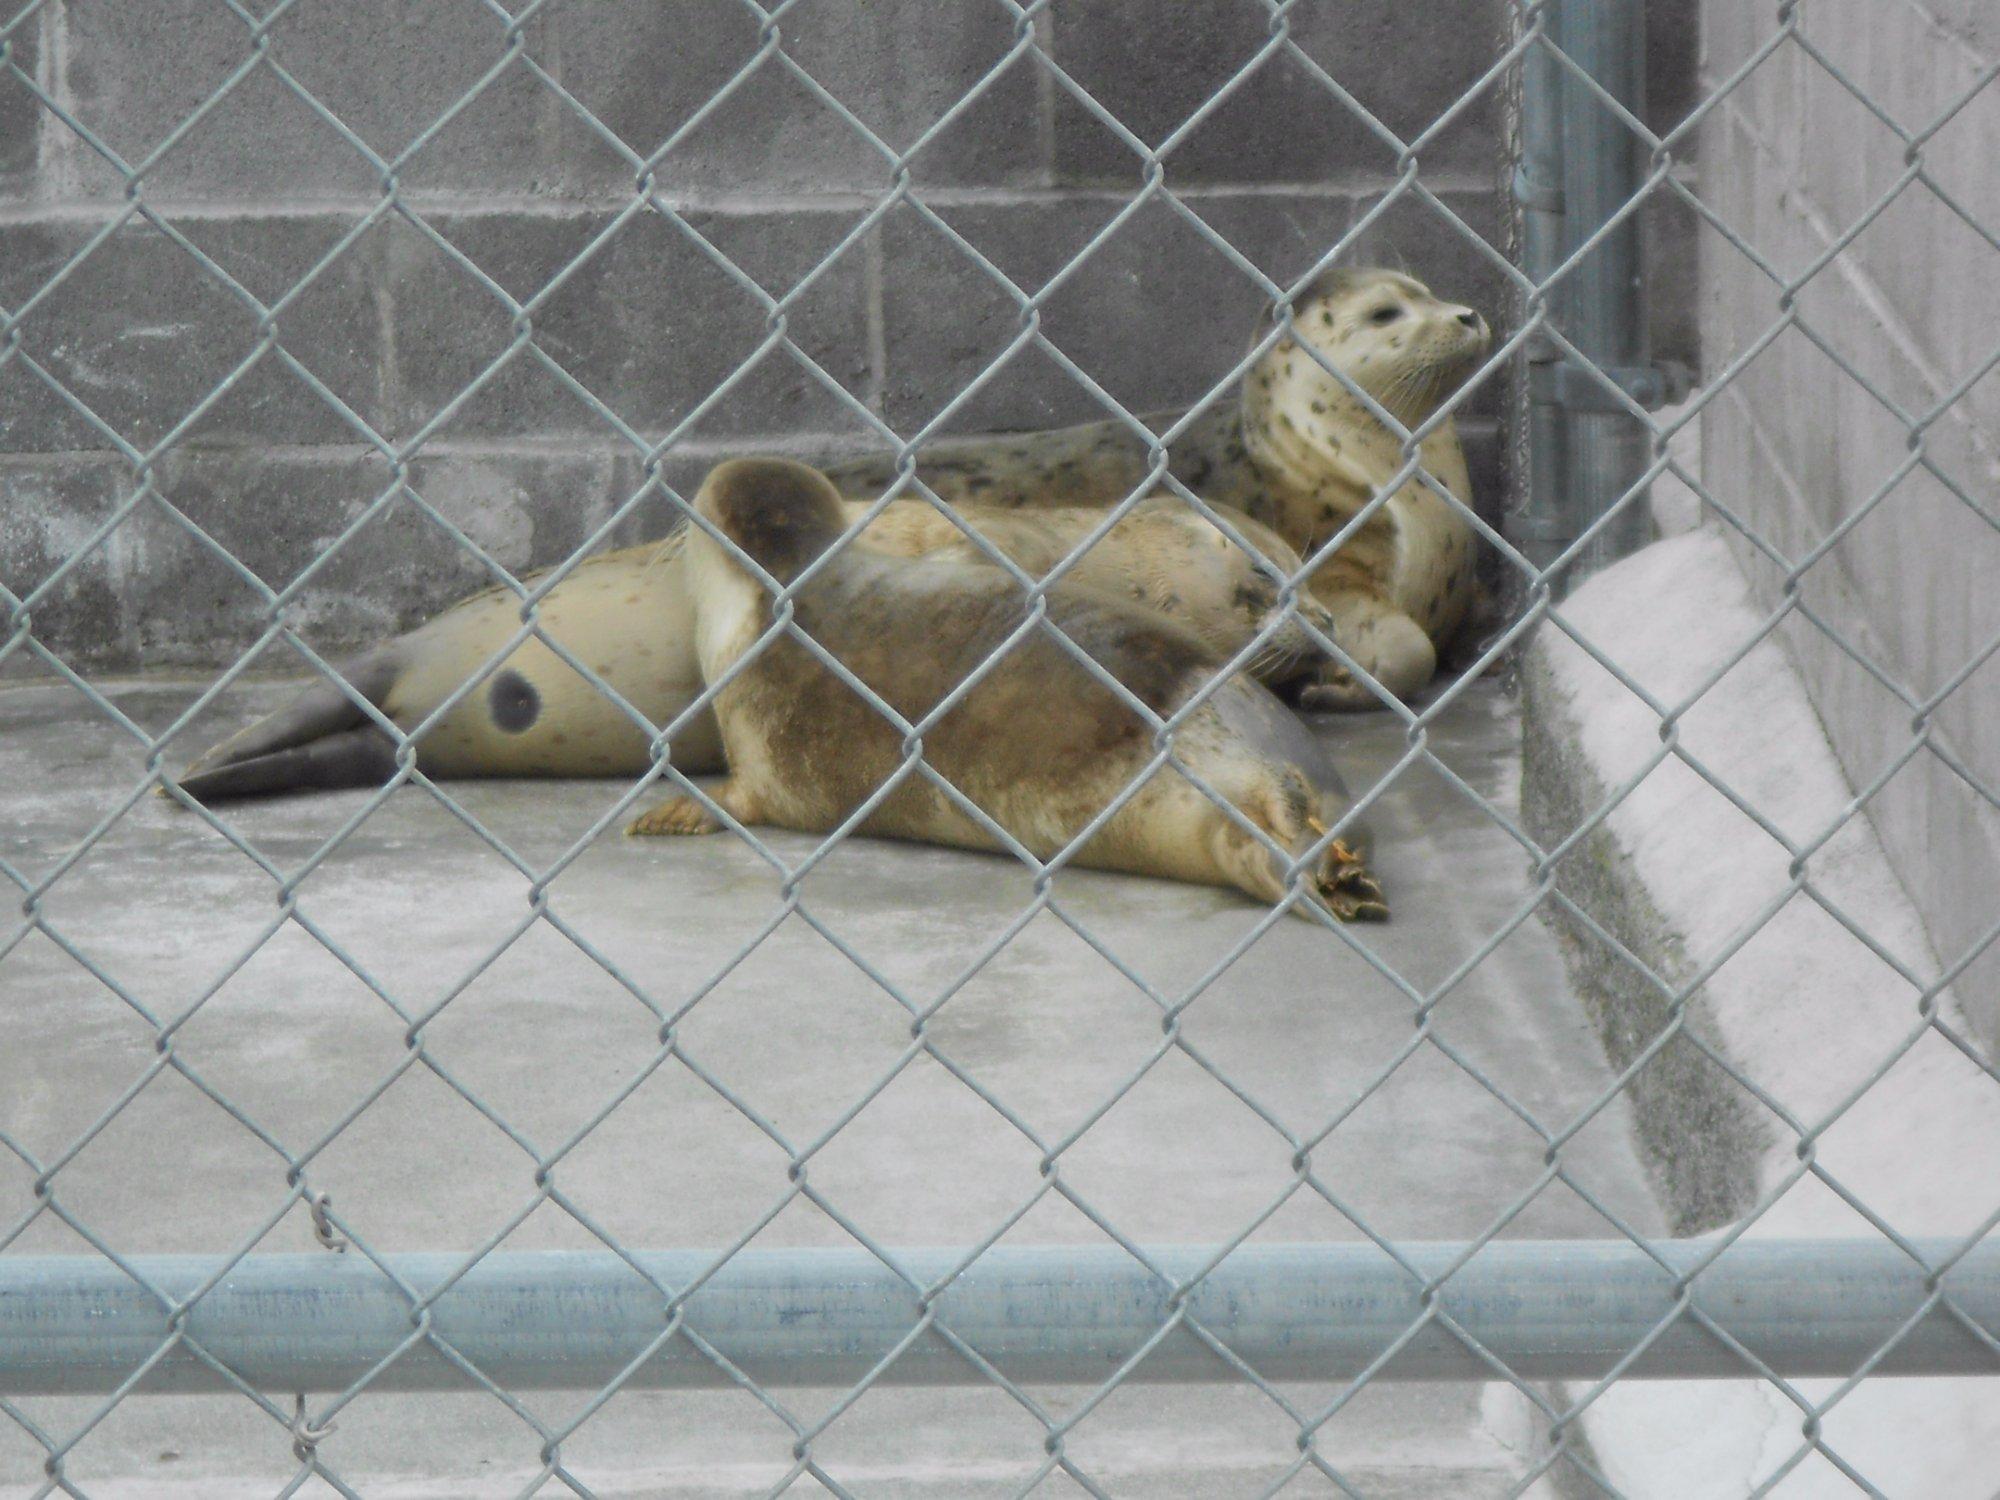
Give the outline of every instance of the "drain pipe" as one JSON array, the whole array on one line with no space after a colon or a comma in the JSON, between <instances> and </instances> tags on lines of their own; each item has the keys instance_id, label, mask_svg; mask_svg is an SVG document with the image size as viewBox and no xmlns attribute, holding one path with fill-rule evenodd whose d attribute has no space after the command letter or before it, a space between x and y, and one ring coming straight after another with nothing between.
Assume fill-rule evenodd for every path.
<instances>
[{"instance_id":1,"label":"drain pipe","mask_svg":"<svg viewBox=\"0 0 2000 1500\"><path fill-rule=\"evenodd\" d=\"M1546 339L1530 351L1530 499L1518 529L1525 555L1544 569L1615 506L1616 514L1551 582L1559 596L1591 573L1646 543L1654 534L1644 492L1627 497L1649 464L1651 435L1605 382L1650 411L1686 393L1686 373L1655 367L1650 360L1642 282L1642 239L1637 214L1608 232L1556 285L1547 307L1551 320L1589 365L1561 356ZM1521 164L1515 190L1523 210L1523 260L1528 273L1540 286L1636 196L1646 172L1645 145L1567 64L1539 43L1524 57ZM1646 62L1644 0L1548 0L1539 13L1543 37L1631 114L1644 114Z\"/></svg>"},{"instance_id":2,"label":"drain pipe","mask_svg":"<svg viewBox=\"0 0 2000 1500\"><path fill-rule=\"evenodd\" d=\"M1524 55L1520 115L1520 156L1512 187L1521 215L1521 256L1524 270L1539 288L1545 286L1563 258L1565 213L1560 66L1549 47L1560 45L1561 7L1559 0L1549 0L1529 25L1539 27L1541 36ZM1508 526L1509 536L1538 571L1546 570L1574 536L1564 516L1566 429L1549 374L1560 355L1551 339L1539 332L1528 342L1528 490L1526 502ZM1560 286L1549 293L1546 314L1553 322L1563 296Z\"/></svg>"}]
</instances>

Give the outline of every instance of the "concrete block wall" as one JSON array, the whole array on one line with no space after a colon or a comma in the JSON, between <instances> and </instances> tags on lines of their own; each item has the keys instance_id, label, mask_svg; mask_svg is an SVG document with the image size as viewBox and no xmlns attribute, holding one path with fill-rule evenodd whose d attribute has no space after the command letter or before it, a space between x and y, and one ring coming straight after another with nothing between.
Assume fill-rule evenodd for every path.
<instances>
[{"instance_id":1,"label":"concrete block wall","mask_svg":"<svg viewBox=\"0 0 2000 1500\"><path fill-rule=\"evenodd\" d=\"M484 7L423 0L308 0L273 25L261 66L245 24L212 0L50 1L8 37L11 61L141 177L138 191L188 244L136 220L103 235L126 201L125 177L11 76L0 71L0 308L25 304L19 345L137 450L176 438L149 467L154 495L63 573L33 611L37 637L83 670L231 662L267 625L266 604L217 547L274 589L289 585L395 483L394 470L355 425L402 444L448 410L410 469L422 497L511 569L558 561L644 484L631 445L531 353L464 395L515 339L505 294L531 298L538 347L649 442L688 424L662 471L685 486L721 455L759 449L819 456L874 445L857 405L906 436L930 422L1005 349L1020 325L1016 299L992 274L1038 293L1131 202L1143 175L1131 139L1163 141L1268 42L1261 7L1116 0L1054 6L1034 27L1068 84L1027 56L1006 67L907 162L911 189L978 252L970 256L905 203L853 233L893 184L891 162L821 101L822 88L904 152L1007 58L1015 23L1003 5L926 0L817 0L783 18L782 50L737 82L761 40L736 0L558 0L523 26L511 62L508 26ZM1378 201L1396 157L1309 69L1280 56L1189 131L1167 159L1167 183L1183 204L1270 276L1295 277ZM1042 303L1042 328L1110 396L1139 412L1190 404L1216 385L1247 343L1261 300L1253 281L1158 200L1134 213ZM17 359L0 365L0 583L26 594L62 567L134 494L134 465ZM1479 83L1501 47L1505 1L1301 5L1291 25L1305 51L1389 129L1413 136ZM347 650L404 627L488 579L484 569L404 499L359 530L295 598L289 615L323 651ZM1423 181L1476 231L1502 240L1502 109L1491 85L1422 152ZM1504 313L1501 279L1447 222L1411 201L1370 229L1361 254L1402 263L1452 294ZM944 430L1045 426L1103 416L1103 406L1047 356L1028 350L982 386ZM1499 512L1498 391L1478 392L1467 425L1482 503ZM844 394L835 394L781 349L729 384L765 340L764 312L740 279L785 296L788 334ZM258 320L187 248L278 311L275 334L312 382L267 353L212 405L208 395L260 349ZM693 233L650 211L622 223L642 159L670 140L653 180ZM615 534L631 540L665 529L671 504L654 491ZM418 225L378 207L383 167L387 162Z\"/></svg>"},{"instance_id":2,"label":"concrete block wall","mask_svg":"<svg viewBox=\"0 0 2000 1500\"><path fill-rule=\"evenodd\" d=\"M1928 717L1930 744L1892 774L1867 807L1946 964L1974 950L2000 915L2000 816L1954 764L1990 790L2000 788L2000 664L1982 659L2000 632L2000 498L2000 378L1975 379L2000 351L2000 251L1989 236L2000 233L2000 87L1973 88L2000 60L2000 20L1982 0L1819 0L1799 10L1800 33L1899 129L1892 128L1800 46L1787 42L1729 95L1703 130L1703 191L1716 212L1755 248L1762 267L1710 230L1701 235L1701 318L1711 379L1781 318L1781 290L1852 233L1851 243L1797 293L1798 327L1784 332L1707 409L1703 426L1706 484L1785 560L1780 564L1746 541L1738 548L1767 604L1782 601L1794 566L1852 524L1797 583L1800 599L1834 633L1796 615L1784 630L1853 784L1866 789L1910 748L1914 711L1882 678L1923 704L1971 671ZM1719 88L1773 31L1770 8L1706 0L1703 84ZM2000 953L1986 953L1956 983L1990 1046L2000 1047ZM1926 178L1882 203L1906 171L1906 139L1942 121L1920 148ZM1929 464L1903 476L1916 426Z\"/></svg>"}]
</instances>

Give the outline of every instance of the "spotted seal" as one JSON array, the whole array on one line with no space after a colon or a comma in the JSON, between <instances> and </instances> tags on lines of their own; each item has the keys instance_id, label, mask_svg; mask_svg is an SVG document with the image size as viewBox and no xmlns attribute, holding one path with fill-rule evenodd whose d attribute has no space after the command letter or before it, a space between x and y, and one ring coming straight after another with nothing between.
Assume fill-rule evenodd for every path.
<instances>
[{"instance_id":1,"label":"spotted seal","mask_svg":"<svg viewBox=\"0 0 2000 1500\"><path fill-rule=\"evenodd\" d=\"M382 784L396 772L396 747L375 715L407 734L422 727L416 764L428 776L636 776L651 767L653 727L670 728L673 764L694 774L722 769L722 744L708 710L688 711L702 690L685 579L685 528L666 539L585 560L551 588L538 607L539 636L510 647L521 631L522 598L504 585L476 595L342 669L352 693L323 681L198 759L178 780L187 793L204 802L298 790ZM1312 636L1331 637L1334 618L1307 597L1298 613L1283 608L1278 578L1297 571L1300 561L1270 529L1240 513L1218 513L1246 548L1173 497L1140 502L1063 569L1062 577L1137 601L1176 620L1226 661L1255 646L1245 668L1274 683L1296 677L1322 658ZM984 554L963 526L1037 579L1049 575L1107 523L1102 507L1000 512L967 505L955 521L925 501L892 501L861 535L871 548L907 556L936 551L968 562ZM843 512L852 525L874 508L855 500ZM618 697L602 692L577 666L600 678Z\"/></svg>"},{"instance_id":2,"label":"spotted seal","mask_svg":"<svg viewBox=\"0 0 2000 1500\"><path fill-rule=\"evenodd\" d=\"M1348 533L1347 529L1403 466L1400 439L1334 374L1336 370L1407 429L1424 423L1469 374L1491 340L1485 320L1471 308L1437 299L1421 282L1394 270L1335 268L1295 299L1289 331L1266 330L1252 347L1266 346L1247 371L1238 401L1218 405L1188 423L1168 449L1173 479L1210 501L1240 509L1271 526L1293 549L1317 562L1310 585L1338 622L1340 647L1390 694L1405 699L1431 681L1441 649L1463 625L1477 594L1469 478L1455 425L1448 419L1427 436L1419 450L1422 469L1458 503L1412 476ZM1113 503L1147 483L1150 441L1129 423L1115 419L1044 433L950 439L929 444L917 455L916 478L947 501L1002 508ZM827 474L847 495L880 493L897 478L894 458L877 455L829 465ZM1343 710L1379 707L1379 695L1338 668L1304 696L1308 706ZM1145 417L1144 426L1158 433L1176 422L1171 415Z\"/></svg>"},{"instance_id":3,"label":"spotted seal","mask_svg":"<svg viewBox=\"0 0 2000 1500\"><path fill-rule=\"evenodd\" d=\"M867 805L859 833L995 851L1007 843L928 779L910 775L874 801L904 766L905 730L790 633L800 631L904 722L923 721L923 760L1013 840L1042 860L1060 853L1133 786L1137 787L1074 856L1087 866L1239 888L1268 903L1283 899L1294 862L1307 870L1306 899L1343 920L1385 918L1388 908L1364 861L1359 832L1333 837L1350 800L1322 746L1268 688L1240 674L1215 681L1222 662L1190 633L1153 611L1084 585L1054 584L1044 598L1047 628L1026 629L1032 607L1009 572L991 562L935 553L905 560L841 541L848 521L837 488L816 470L784 460L741 459L718 466L700 489L697 507L725 543L704 529L689 532L687 582L703 679L718 686L715 703L730 774L708 797L674 796L633 823L634 834L710 834L726 826L709 804L737 823L829 832ZM1174 762L1155 767L1154 721L1185 712L1173 736ZM789 626L773 635L773 596L760 573L792 591ZM1124 687L1122 695L1071 655L1071 645Z\"/></svg>"}]
</instances>

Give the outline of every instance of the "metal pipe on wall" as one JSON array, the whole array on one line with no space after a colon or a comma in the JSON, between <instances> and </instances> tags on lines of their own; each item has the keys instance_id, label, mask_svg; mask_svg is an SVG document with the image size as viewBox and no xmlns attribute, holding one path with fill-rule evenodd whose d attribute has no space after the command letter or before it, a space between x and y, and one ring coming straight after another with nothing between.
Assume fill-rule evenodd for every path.
<instances>
[{"instance_id":1,"label":"metal pipe on wall","mask_svg":"<svg viewBox=\"0 0 2000 1500\"><path fill-rule=\"evenodd\" d=\"M1607 234L1571 271L1565 288L1565 333L1580 354L1622 384L1650 364L1642 280L1642 246L1639 216L1633 213ZM1565 255L1571 254L1629 204L1644 178L1641 142L1582 79L1564 70ZM1594 389L1613 410L1570 407L1563 466L1577 535L1625 498L1649 464L1650 434L1599 385ZM1578 67L1635 116L1643 116L1646 78L1645 0L1564 0L1563 45ZM1570 575L1579 579L1650 541L1654 533L1644 493L1631 498L1578 559Z\"/></svg>"},{"instance_id":2,"label":"metal pipe on wall","mask_svg":"<svg viewBox=\"0 0 2000 1500\"><path fill-rule=\"evenodd\" d=\"M1545 283L1586 243L1591 249L1562 275L1550 298L1550 318L1589 367L1543 343L1530 350L1530 500L1517 531L1523 551L1544 568L1615 507L1616 513L1554 581L1557 593L1650 540L1654 533L1645 494L1631 494L1650 461L1650 432L1627 412L1612 386L1648 409L1664 403L1669 382L1651 363L1643 291L1643 243L1636 213L1605 230L1640 190L1646 171L1643 143L1594 90L1591 82L1635 116L1644 114L1646 73L1645 0L1550 0L1539 13L1544 36L1570 60L1571 68L1540 44L1523 59L1522 165L1515 192L1523 208L1523 266L1536 283Z\"/></svg>"},{"instance_id":3,"label":"metal pipe on wall","mask_svg":"<svg viewBox=\"0 0 2000 1500\"><path fill-rule=\"evenodd\" d=\"M1563 145L1560 66L1549 47L1560 44L1561 0L1550 0L1529 24L1540 28L1540 38L1524 53L1520 122L1520 156L1512 188L1521 212L1521 254L1524 272L1540 287L1562 263L1564 242ZM1554 344L1539 334L1528 345L1528 488L1526 502L1509 527L1510 536L1537 569L1545 569L1573 538L1564 517L1564 423L1553 382L1544 377L1558 357ZM1552 319L1561 295L1559 287L1550 293L1547 311Z\"/></svg>"},{"instance_id":4,"label":"metal pipe on wall","mask_svg":"<svg viewBox=\"0 0 2000 1500\"><path fill-rule=\"evenodd\" d=\"M1185 1294L1185 1313L1267 1379L1353 1379L1410 1335L1374 1379L1492 1379L1492 1367L1428 1312L1435 1307L1523 1379L1599 1379L1643 1344L1631 1377L1756 1378L1755 1367L1682 1309L1678 1281L1712 1251L1698 1241L1655 1246L1669 1271L1633 1242L1497 1242L1400 1246L1434 1291L1370 1243L1163 1248L1148 1255ZM979 1383L986 1376L933 1332L917 1333L927 1304L955 1335L1013 1380L1100 1383L1146 1349L1126 1377L1139 1382L1236 1379L1233 1368L1182 1323L1171 1287L1121 1247L994 1247L960 1273L957 1251L905 1251L898 1258L928 1298L863 1249L741 1250L711 1274L708 1251L653 1252L631 1257L664 1287L696 1286L681 1309L685 1324L752 1381L777 1385L852 1385L908 1340L879 1378L890 1384ZM221 1267L202 1256L135 1257L127 1264L175 1306L170 1308L118 1264L86 1256L0 1258L0 1394L111 1392L146 1367L144 1391L229 1389L186 1339L257 1389L280 1392L344 1390L392 1355L368 1390L464 1388L468 1377L422 1339L409 1296L363 1255L286 1254L245 1257L175 1317ZM1690 1303L1780 1377L1846 1376L1871 1363L1883 1375L1993 1374L2000 1323L2000 1239L1974 1246L1939 1279L1956 1312L1986 1330L1984 1341L1933 1299L1924 1266L1880 1238L1735 1243L1688 1283ZM383 1263L423 1298L422 1328L507 1389L599 1389L629 1370L633 1387L723 1385L734 1378L670 1327L669 1300L624 1258L607 1252L492 1252L466 1270L456 1254L390 1254ZM1929 1264L1949 1263L1956 1246L1918 1244Z\"/></svg>"}]
</instances>

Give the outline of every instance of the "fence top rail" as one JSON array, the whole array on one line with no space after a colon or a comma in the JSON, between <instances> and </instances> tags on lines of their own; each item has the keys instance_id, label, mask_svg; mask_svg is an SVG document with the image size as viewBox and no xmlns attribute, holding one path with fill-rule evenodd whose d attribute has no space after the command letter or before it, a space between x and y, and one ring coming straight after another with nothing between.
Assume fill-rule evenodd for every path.
<instances>
[{"instance_id":1,"label":"fence top rail","mask_svg":"<svg viewBox=\"0 0 2000 1500\"><path fill-rule=\"evenodd\" d=\"M227 1268L205 1256L142 1257L121 1268L94 1257L12 1257L0 1262L0 1392L110 1392L152 1360L146 1387L177 1392L217 1388L222 1377L181 1342L181 1331L255 1387L280 1390L456 1388L468 1378L432 1338L494 1380L519 1388L597 1388L639 1359L632 1382L663 1387L722 1383L731 1366L763 1384L848 1384L894 1355L882 1379L913 1385L984 1380L981 1369L928 1329L934 1313L967 1345L1017 1380L1098 1383L1130 1362L1127 1378L1161 1381L1228 1379L1230 1364L1184 1324L1190 1318L1266 1379L1391 1379L1480 1378L1496 1358L1528 1378L1597 1378L1629 1358L1628 1374L1664 1378L1849 1375L1864 1367L1903 1375L1984 1373L2000 1328L2000 1242L1912 1245L1922 1262L1887 1241L1857 1239L1714 1242L1505 1241L1400 1245L1403 1264L1368 1243L1150 1249L1157 1274L1116 1246L996 1246L965 1267L962 1251L898 1251L893 1267L862 1249L741 1250L717 1268L710 1252L492 1252L469 1266L456 1254L252 1255Z\"/></svg>"}]
</instances>

